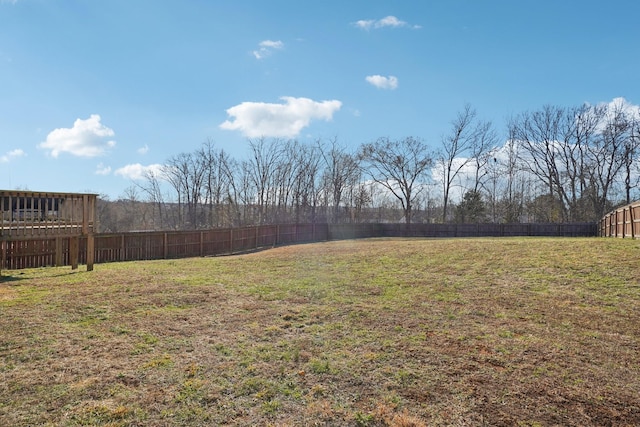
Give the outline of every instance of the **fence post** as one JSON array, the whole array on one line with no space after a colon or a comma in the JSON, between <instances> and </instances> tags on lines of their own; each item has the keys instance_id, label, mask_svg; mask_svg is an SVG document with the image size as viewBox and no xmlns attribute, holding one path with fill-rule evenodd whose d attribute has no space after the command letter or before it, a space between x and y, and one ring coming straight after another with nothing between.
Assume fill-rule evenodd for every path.
<instances>
[{"instance_id":1,"label":"fence post","mask_svg":"<svg viewBox=\"0 0 640 427\"><path fill-rule=\"evenodd\" d=\"M0 243L0 277L1 275L2 270L5 266L6 258L6 249L7 243L5 240L1 240Z\"/></svg>"},{"instance_id":2,"label":"fence post","mask_svg":"<svg viewBox=\"0 0 640 427\"><path fill-rule=\"evenodd\" d=\"M63 251L62 238L58 235L55 239L55 266L57 267L62 266L63 255Z\"/></svg>"},{"instance_id":3,"label":"fence post","mask_svg":"<svg viewBox=\"0 0 640 427\"><path fill-rule=\"evenodd\" d=\"M87 237L87 256L86 254L87 260L86 258L87 271L93 271L94 262L95 256L95 242L93 233L90 233Z\"/></svg>"},{"instance_id":4,"label":"fence post","mask_svg":"<svg viewBox=\"0 0 640 427\"><path fill-rule=\"evenodd\" d=\"M633 212L634 206L630 206L629 208L630 212L631 232L631 238L634 239L635 239L635 227L634 214Z\"/></svg>"},{"instance_id":5,"label":"fence post","mask_svg":"<svg viewBox=\"0 0 640 427\"><path fill-rule=\"evenodd\" d=\"M167 232L164 232L163 235L163 258L166 259L168 258L168 236Z\"/></svg>"},{"instance_id":6,"label":"fence post","mask_svg":"<svg viewBox=\"0 0 640 427\"><path fill-rule=\"evenodd\" d=\"M69 250L70 262L72 270L76 270L78 267L79 238L77 236L69 237Z\"/></svg>"},{"instance_id":7,"label":"fence post","mask_svg":"<svg viewBox=\"0 0 640 427\"><path fill-rule=\"evenodd\" d=\"M232 227L229 231L230 247L230 252L233 253L233 231Z\"/></svg>"}]
</instances>

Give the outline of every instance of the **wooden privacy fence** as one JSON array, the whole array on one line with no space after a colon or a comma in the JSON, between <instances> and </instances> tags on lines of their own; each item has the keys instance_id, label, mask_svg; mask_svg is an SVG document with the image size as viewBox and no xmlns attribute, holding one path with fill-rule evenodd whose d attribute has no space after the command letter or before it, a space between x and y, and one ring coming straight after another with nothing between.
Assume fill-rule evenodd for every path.
<instances>
[{"instance_id":1,"label":"wooden privacy fence","mask_svg":"<svg viewBox=\"0 0 640 427\"><path fill-rule=\"evenodd\" d=\"M602 237L608 237L633 238L640 237L640 200L633 203L619 208L605 215L600 221L598 227L598 234Z\"/></svg>"},{"instance_id":2,"label":"wooden privacy fence","mask_svg":"<svg viewBox=\"0 0 640 427\"><path fill-rule=\"evenodd\" d=\"M296 224L268 225L228 229L217 229L193 231L151 232L136 232L113 234L94 234L93 239L93 258L95 263L209 256L232 254L281 245L332 240L377 237L495 237L521 236L588 237L597 235L597 223L535 224L412 224L408 227L404 224L324 224ZM0 269L13 269L69 265L75 249L74 242L79 245L78 251L81 263L87 263L87 238L76 239L56 237L36 239L1 241Z\"/></svg>"}]
</instances>

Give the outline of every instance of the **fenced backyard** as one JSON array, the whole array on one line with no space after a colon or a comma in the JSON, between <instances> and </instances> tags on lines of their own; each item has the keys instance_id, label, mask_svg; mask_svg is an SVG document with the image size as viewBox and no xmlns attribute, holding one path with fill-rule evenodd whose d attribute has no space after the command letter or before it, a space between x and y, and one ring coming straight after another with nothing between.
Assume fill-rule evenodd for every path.
<instances>
[{"instance_id":1,"label":"fenced backyard","mask_svg":"<svg viewBox=\"0 0 640 427\"><path fill-rule=\"evenodd\" d=\"M112 234L94 234L93 239L93 261L97 263L225 255L282 245L333 240L378 237L428 237L435 238L458 237L496 237L537 236L560 237L589 237L598 235L598 225L593 223L535 224L409 224L368 223L358 224L323 224L293 224L267 225L228 229L216 229L191 231L135 232ZM87 263L87 238L72 239L59 236L45 237L8 240L0 241L0 270L72 265L75 251L74 245L78 245L79 263Z\"/></svg>"}]
</instances>

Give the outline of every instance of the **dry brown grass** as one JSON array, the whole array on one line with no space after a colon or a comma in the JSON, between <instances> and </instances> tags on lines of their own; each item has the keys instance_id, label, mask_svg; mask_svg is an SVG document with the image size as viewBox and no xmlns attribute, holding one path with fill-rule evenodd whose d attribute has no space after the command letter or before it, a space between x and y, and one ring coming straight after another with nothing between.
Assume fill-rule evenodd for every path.
<instances>
[{"instance_id":1,"label":"dry brown grass","mask_svg":"<svg viewBox=\"0 0 640 427\"><path fill-rule=\"evenodd\" d=\"M640 243L630 240L506 238L433 240L381 239L333 242L286 247L240 256L96 265L95 272L72 272L66 268L3 271L0 297L0 425L101 426L302 425L423 426L446 425L473 426L627 426L640 425Z\"/></svg>"}]
</instances>

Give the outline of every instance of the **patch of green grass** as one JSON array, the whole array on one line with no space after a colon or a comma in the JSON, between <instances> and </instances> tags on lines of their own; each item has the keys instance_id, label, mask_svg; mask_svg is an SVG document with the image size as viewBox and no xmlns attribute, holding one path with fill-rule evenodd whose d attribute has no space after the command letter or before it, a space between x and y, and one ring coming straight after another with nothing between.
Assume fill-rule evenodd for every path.
<instances>
[{"instance_id":1,"label":"patch of green grass","mask_svg":"<svg viewBox=\"0 0 640 427\"><path fill-rule=\"evenodd\" d=\"M272 399L262 403L262 409L263 413L267 415L271 415L277 412L281 406L281 402L276 399Z\"/></svg>"},{"instance_id":2,"label":"patch of green grass","mask_svg":"<svg viewBox=\"0 0 640 427\"><path fill-rule=\"evenodd\" d=\"M50 294L50 289L33 286L12 285L8 284L9 282L5 285L0 282L0 287L3 287L5 291L8 290L6 298L0 298L0 307L10 307L21 306L27 304L42 304Z\"/></svg>"},{"instance_id":3,"label":"patch of green grass","mask_svg":"<svg viewBox=\"0 0 640 427\"><path fill-rule=\"evenodd\" d=\"M153 358L143 365L144 369L157 368L165 368L170 367L174 364L170 355L165 354L158 357Z\"/></svg>"},{"instance_id":4,"label":"patch of green grass","mask_svg":"<svg viewBox=\"0 0 640 427\"><path fill-rule=\"evenodd\" d=\"M328 360L316 359L314 359L309 362L309 367L310 371L316 374L327 374L331 372L331 370L330 365Z\"/></svg>"}]
</instances>

